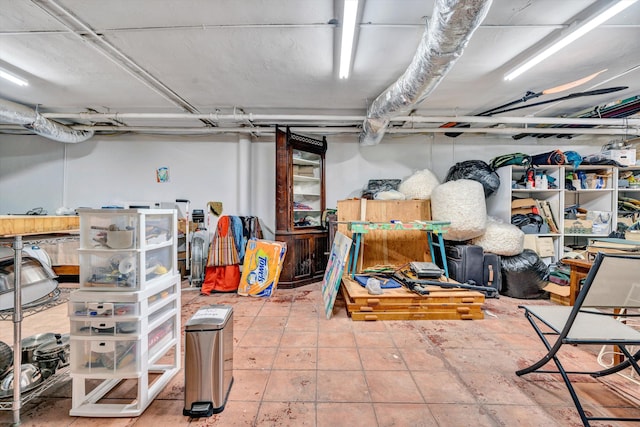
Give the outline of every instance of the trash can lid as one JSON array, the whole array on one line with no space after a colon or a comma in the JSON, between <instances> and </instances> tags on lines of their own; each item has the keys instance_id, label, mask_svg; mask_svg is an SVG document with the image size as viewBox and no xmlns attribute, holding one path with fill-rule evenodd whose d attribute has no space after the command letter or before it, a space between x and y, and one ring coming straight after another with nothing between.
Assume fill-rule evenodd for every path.
<instances>
[{"instance_id":1,"label":"trash can lid","mask_svg":"<svg viewBox=\"0 0 640 427\"><path fill-rule=\"evenodd\" d=\"M200 308L186 323L186 331L204 329L223 329L232 314L232 307L225 305L211 305Z\"/></svg>"}]
</instances>

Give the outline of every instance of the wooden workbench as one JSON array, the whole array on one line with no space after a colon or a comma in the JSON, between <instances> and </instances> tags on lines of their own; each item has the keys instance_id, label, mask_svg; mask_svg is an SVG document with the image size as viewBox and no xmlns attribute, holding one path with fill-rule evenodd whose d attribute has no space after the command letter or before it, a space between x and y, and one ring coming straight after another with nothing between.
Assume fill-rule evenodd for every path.
<instances>
[{"instance_id":1,"label":"wooden workbench","mask_svg":"<svg viewBox=\"0 0 640 427\"><path fill-rule=\"evenodd\" d=\"M79 231L79 217L75 215L65 216L33 215L0 215L0 237L9 237L30 235L54 233L66 233L75 231Z\"/></svg>"}]
</instances>

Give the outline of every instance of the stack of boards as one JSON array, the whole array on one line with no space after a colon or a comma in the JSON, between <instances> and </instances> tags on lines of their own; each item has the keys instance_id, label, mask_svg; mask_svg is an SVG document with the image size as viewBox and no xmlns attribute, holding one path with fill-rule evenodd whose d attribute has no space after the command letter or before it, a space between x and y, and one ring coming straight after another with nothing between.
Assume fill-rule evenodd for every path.
<instances>
[{"instance_id":1,"label":"stack of boards","mask_svg":"<svg viewBox=\"0 0 640 427\"><path fill-rule=\"evenodd\" d=\"M354 320L475 320L485 318L482 308L485 298L483 293L466 289L454 288L443 288L436 286L428 286L429 295L421 295L412 292L404 287L383 289L384 293L380 295L372 295L362 286L345 274L342 279L341 293L346 303L348 315Z\"/></svg>"}]
</instances>

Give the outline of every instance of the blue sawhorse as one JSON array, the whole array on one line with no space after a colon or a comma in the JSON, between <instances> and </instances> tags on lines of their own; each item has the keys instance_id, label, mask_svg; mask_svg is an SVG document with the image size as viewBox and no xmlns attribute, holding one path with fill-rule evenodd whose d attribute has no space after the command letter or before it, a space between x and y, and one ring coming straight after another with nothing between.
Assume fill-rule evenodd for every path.
<instances>
[{"instance_id":1,"label":"blue sawhorse","mask_svg":"<svg viewBox=\"0 0 640 427\"><path fill-rule=\"evenodd\" d=\"M348 229L352 232L353 242L353 246L349 258L347 270L351 277L354 278L357 268L357 262L362 241L362 236L372 230L421 230L427 232L428 244L432 260L435 264L434 253L434 246L438 246L440 251L440 255L443 262L443 269L448 280L450 278L446 261L443 235L446 231L451 222L445 221L412 221L407 223L399 222L348 222ZM434 243L434 235L437 236L438 244Z\"/></svg>"}]
</instances>

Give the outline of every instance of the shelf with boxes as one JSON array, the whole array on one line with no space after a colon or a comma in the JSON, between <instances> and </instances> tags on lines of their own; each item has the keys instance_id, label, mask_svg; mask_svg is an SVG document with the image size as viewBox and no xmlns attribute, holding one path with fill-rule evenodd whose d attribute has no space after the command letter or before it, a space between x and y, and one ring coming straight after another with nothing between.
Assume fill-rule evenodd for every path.
<instances>
[{"instance_id":1,"label":"shelf with boxes","mask_svg":"<svg viewBox=\"0 0 640 427\"><path fill-rule=\"evenodd\" d=\"M582 247L587 245L589 238L608 236L615 226L616 196L616 186L617 168L609 166L581 166L577 168L565 167L564 218L564 245L568 247Z\"/></svg>"},{"instance_id":2,"label":"shelf with boxes","mask_svg":"<svg viewBox=\"0 0 640 427\"><path fill-rule=\"evenodd\" d=\"M80 240L80 288L71 294L69 304L71 347L72 407L69 415L97 417L127 417L140 415L180 369L180 277L177 270L177 219L175 210L145 209L118 209L86 210L79 210L81 235ZM117 404L104 402L103 398L124 380L137 381L137 393L134 399Z\"/></svg>"},{"instance_id":3,"label":"shelf with boxes","mask_svg":"<svg viewBox=\"0 0 640 427\"><path fill-rule=\"evenodd\" d=\"M616 209L617 189L614 184L617 180L618 172L616 167L608 166L582 166L575 168L569 165L555 166L546 165L527 168L512 166L501 167L497 170L502 183L511 183L511 185L501 185L495 195L487 200L487 209L489 214L506 222L523 221L519 224L526 234L526 246L536 250L549 263L557 262L563 255L567 247L587 246L589 238L606 236L614 229L616 222L615 214ZM523 215L527 218L516 217L512 215Z\"/></svg>"},{"instance_id":4,"label":"shelf with boxes","mask_svg":"<svg viewBox=\"0 0 640 427\"><path fill-rule=\"evenodd\" d=\"M488 214L504 221L516 224L525 232L525 247L535 250L549 263L557 261L562 251L562 242L563 194L564 190L563 171L560 166L549 166L530 168L511 166L498 168L497 172L500 177L501 184L495 195L487 200L487 208Z\"/></svg>"}]
</instances>

